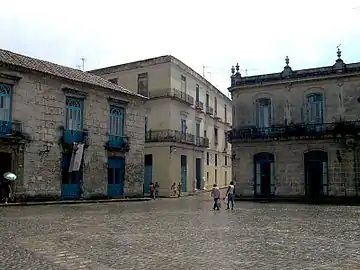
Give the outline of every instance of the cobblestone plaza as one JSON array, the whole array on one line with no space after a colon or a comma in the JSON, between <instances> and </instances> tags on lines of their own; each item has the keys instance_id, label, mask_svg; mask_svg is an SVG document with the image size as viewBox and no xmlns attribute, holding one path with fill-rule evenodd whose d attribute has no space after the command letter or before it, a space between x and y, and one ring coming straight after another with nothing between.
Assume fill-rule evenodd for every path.
<instances>
[{"instance_id":1,"label":"cobblestone plaza","mask_svg":"<svg viewBox=\"0 0 360 270\"><path fill-rule=\"evenodd\" d=\"M160 199L156 201L90 204L16 207L0 207L0 240L1 244L0 257L0 269L99 269L103 270L124 269L194 269L199 270L224 269L357 269L360 264L359 237L359 208L347 206L326 206L237 202L234 211L227 211L223 208L218 212L211 211L212 203L208 198L198 196L176 199Z\"/></svg>"}]
</instances>

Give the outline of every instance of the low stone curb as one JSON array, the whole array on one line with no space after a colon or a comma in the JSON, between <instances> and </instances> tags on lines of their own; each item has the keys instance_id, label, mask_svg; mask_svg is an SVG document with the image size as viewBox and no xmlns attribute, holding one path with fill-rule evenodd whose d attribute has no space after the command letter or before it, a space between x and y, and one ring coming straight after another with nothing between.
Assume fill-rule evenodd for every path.
<instances>
[{"instance_id":1,"label":"low stone curb","mask_svg":"<svg viewBox=\"0 0 360 270\"><path fill-rule=\"evenodd\" d=\"M351 198L346 199L338 198L327 198L315 200L311 200L304 198L265 198L243 197L237 197L236 196L235 201L241 201L261 203L288 203L299 204L320 205L348 205L359 206L360 204L360 198L353 199Z\"/></svg>"},{"instance_id":2,"label":"low stone curb","mask_svg":"<svg viewBox=\"0 0 360 270\"><path fill-rule=\"evenodd\" d=\"M131 202L144 201L148 201L153 200L150 198L129 198L125 199L113 199L93 200L74 200L54 201L47 201L31 202L27 202L7 203L9 204L2 203L1 202L0 207L21 206L26 206L47 205L63 205L76 204L97 203L101 203L122 202Z\"/></svg>"}]
</instances>

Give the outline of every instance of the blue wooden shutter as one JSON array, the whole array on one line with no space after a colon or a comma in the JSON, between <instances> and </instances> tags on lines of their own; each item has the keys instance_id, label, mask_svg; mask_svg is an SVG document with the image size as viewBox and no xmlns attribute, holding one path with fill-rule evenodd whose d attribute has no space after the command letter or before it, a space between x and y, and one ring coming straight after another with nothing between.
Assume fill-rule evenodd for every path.
<instances>
[{"instance_id":1,"label":"blue wooden shutter","mask_svg":"<svg viewBox=\"0 0 360 270\"><path fill-rule=\"evenodd\" d=\"M319 124L323 123L324 114L323 109L324 111L324 104L323 95L319 93L314 93L316 94L310 94L307 96L306 103L306 122L308 123L315 124Z\"/></svg>"},{"instance_id":2,"label":"blue wooden shutter","mask_svg":"<svg viewBox=\"0 0 360 270\"><path fill-rule=\"evenodd\" d=\"M11 107L11 94L12 86L7 84L4 84L0 83L0 120L3 121L10 121Z\"/></svg>"},{"instance_id":3,"label":"blue wooden shutter","mask_svg":"<svg viewBox=\"0 0 360 270\"><path fill-rule=\"evenodd\" d=\"M109 133L112 135L123 136L124 132L124 108L114 106L110 106L110 129Z\"/></svg>"},{"instance_id":4,"label":"blue wooden shutter","mask_svg":"<svg viewBox=\"0 0 360 270\"><path fill-rule=\"evenodd\" d=\"M83 100L75 98L70 97L66 97L66 128L70 130L75 130L79 131L82 129L83 123Z\"/></svg>"}]
</instances>

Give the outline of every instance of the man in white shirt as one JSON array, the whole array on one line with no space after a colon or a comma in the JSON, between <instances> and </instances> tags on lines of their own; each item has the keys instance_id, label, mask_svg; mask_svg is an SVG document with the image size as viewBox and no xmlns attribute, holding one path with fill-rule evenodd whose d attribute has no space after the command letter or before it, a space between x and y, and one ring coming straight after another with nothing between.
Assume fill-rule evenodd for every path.
<instances>
[{"instance_id":1,"label":"man in white shirt","mask_svg":"<svg viewBox=\"0 0 360 270\"><path fill-rule=\"evenodd\" d=\"M230 201L231 203L231 208L233 211L234 205L234 201L235 187L233 181L231 181L226 194L227 198L227 211L229 208Z\"/></svg>"}]
</instances>

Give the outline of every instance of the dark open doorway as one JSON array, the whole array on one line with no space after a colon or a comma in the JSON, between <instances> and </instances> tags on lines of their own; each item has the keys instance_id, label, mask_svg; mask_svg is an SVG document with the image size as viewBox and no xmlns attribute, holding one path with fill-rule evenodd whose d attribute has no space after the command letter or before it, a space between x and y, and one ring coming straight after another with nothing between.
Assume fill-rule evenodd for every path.
<instances>
[{"instance_id":1,"label":"dark open doorway","mask_svg":"<svg viewBox=\"0 0 360 270\"><path fill-rule=\"evenodd\" d=\"M254 156L254 175L255 179L254 184L254 192L255 196L259 196L266 197L274 195L275 186L274 179L274 155L270 153L259 153Z\"/></svg>"},{"instance_id":2,"label":"dark open doorway","mask_svg":"<svg viewBox=\"0 0 360 270\"><path fill-rule=\"evenodd\" d=\"M327 168L328 156L326 152L322 151L311 151L304 154L304 162L305 184L305 195L312 199L316 199L322 196L328 196L328 189Z\"/></svg>"},{"instance_id":3,"label":"dark open doorway","mask_svg":"<svg viewBox=\"0 0 360 270\"><path fill-rule=\"evenodd\" d=\"M11 153L1 152L0 153L0 176L2 180L3 178L3 174L7 172L12 172L12 157ZM14 171L13 173L15 173Z\"/></svg>"}]
</instances>

